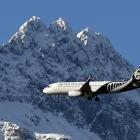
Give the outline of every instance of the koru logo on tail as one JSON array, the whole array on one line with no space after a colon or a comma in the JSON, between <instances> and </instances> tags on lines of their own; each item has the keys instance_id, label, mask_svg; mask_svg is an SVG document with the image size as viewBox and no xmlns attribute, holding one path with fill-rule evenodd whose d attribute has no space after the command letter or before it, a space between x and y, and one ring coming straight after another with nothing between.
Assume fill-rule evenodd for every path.
<instances>
[{"instance_id":1,"label":"koru logo on tail","mask_svg":"<svg viewBox=\"0 0 140 140\"><path fill-rule=\"evenodd\" d=\"M140 67L134 74L134 76L136 80L140 80Z\"/></svg>"}]
</instances>

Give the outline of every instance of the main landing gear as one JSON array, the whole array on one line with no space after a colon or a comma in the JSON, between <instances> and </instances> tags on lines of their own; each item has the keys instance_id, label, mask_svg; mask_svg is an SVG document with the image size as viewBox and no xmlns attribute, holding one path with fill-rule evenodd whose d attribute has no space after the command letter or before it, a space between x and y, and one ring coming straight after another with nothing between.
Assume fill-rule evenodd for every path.
<instances>
[{"instance_id":1,"label":"main landing gear","mask_svg":"<svg viewBox=\"0 0 140 140\"><path fill-rule=\"evenodd\" d=\"M95 95L95 99L94 97L95 101L100 101L100 98L96 96ZM92 97L90 97L86 98L90 101L92 100Z\"/></svg>"},{"instance_id":2,"label":"main landing gear","mask_svg":"<svg viewBox=\"0 0 140 140\"><path fill-rule=\"evenodd\" d=\"M95 99L95 101L100 101L99 97L96 96Z\"/></svg>"},{"instance_id":3,"label":"main landing gear","mask_svg":"<svg viewBox=\"0 0 140 140\"><path fill-rule=\"evenodd\" d=\"M100 101L100 98L96 95L98 94L93 93L94 96L93 96L95 100L96 101Z\"/></svg>"},{"instance_id":4,"label":"main landing gear","mask_svg":"<svg viewBox=\"0 0 140 140\"><path fill-rule=\"evenodd\" d=\"M90 101L92 100L92 97L90 97L86 98Z\"/></svg>"}]
</instances>

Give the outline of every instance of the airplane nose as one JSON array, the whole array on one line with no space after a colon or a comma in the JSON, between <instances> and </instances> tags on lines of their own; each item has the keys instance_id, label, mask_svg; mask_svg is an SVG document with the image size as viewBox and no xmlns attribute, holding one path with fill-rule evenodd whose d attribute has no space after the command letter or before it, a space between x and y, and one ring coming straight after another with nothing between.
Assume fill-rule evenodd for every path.
<instances>
[{"instance_id":1,"label":"airplane nose","mask_svg":"<svg viewBox=\"0 0 140 140\"><path fill-rule=\"evenodd\" d=\"M51 94L52 93L50 88L46 87L43 89L43 93L47 94Z\"/></svg>"},{"instance_id":2,"label":"airplane nose","mask_svg":"<svg viewBox=\"0 0 140 140\"><path fill-rule=\"evenodd\" d=\"M47 88L44 88L43 91L43 93L47 93Z\"/></svg>"}]
</instances>

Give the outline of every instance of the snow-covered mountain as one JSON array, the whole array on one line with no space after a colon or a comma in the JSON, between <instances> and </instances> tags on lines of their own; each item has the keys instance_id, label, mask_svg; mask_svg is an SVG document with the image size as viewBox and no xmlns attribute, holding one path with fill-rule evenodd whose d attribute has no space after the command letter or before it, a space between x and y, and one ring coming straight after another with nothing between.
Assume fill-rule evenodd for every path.
<instances>
[{"instance_id":1,"label":"snow-covered mountain","mask_svg":"<svg viewBox=\"0 0 140 140\"><path fill-rule=\"evenodd\" d=\"M125 94L109 95L100 96L101 100L100 102L90 102L80 98L73 98L62 96L59 99L53 96L44 95L42 92L43 87L49 83L60 81L77 81L86 80L87 77L92 74L93 80L117 80L127 78L130 76L134 69L134 67L127 62L124 58L115 51L109 39L100 33L96 32L89 28L85 29L79 33L75 32L64 19L61 18L51 24L47 27L38 17L33 16L33 17L23 24L20 28L18 32L13 35L7 44L0 46L0 120L1 118L0 127L1 131L0 136L8 139L11 135L17 139L45 139L52 135L58 139L64 134L68 139L85 140L133 140L131 139L140 140L140 108L138 91L133 91Z\"/></svg>"}]
</instances>

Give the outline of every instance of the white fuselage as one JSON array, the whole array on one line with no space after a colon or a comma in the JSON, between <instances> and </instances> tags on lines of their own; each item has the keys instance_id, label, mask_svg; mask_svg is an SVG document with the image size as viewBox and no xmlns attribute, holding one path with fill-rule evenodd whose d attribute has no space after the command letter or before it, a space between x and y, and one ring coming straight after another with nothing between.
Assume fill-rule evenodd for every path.
<instances>
[{"instance_id":1,"label":"white fuselage","mask_svg":"<svg viewBox=\"0 0 140 140\"><path fill-rule=\"evenodd\" d=\"M84 84L86 82L58 82L60 83L55 83L51 84L45 88L43 89L43 93L52 94L68 94L69 91L76 91L80 90L80 89ZM92 83L92 80L89 84L91 87L92 92L96 91L98 89L103 85L111 81L93 81Z\"/></svg>"},{"instance_id":2,"label":"white fuselage","mask_svg":"<svg viewBox=\"0 0 140 140\"><path fill-rule=\"evenodd\" d=\"M115 82L113 81L90 81L90 76L86 82L64 82L54 83L49 85L43 89L43 93L50 94L68 94L70 96L81 96L85 97L90 100L93 97L97 96L97 94L103 94L118 93L127 91L132 90L138 88L140 88L140 68L138 68L128 80Z\"/></svg>"}]
</instances>

